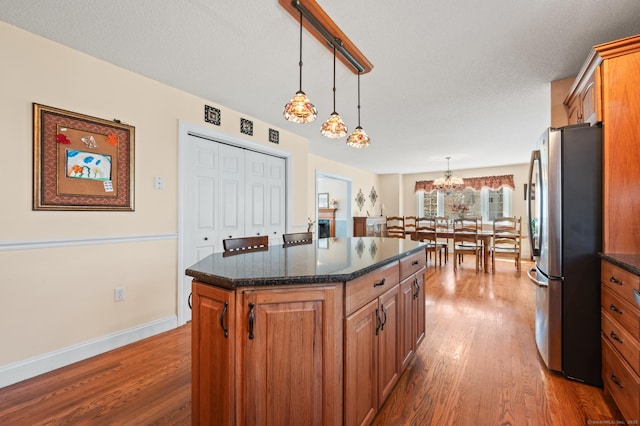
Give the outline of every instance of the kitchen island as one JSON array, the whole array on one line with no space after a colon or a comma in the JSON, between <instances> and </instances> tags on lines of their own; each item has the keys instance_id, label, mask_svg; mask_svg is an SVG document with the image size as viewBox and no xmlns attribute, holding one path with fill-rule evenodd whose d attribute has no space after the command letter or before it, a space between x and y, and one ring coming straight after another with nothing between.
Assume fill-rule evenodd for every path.
<instances>
[{"instance_id":1,"label":"kitchen island","mask_svg":"<svg viewBox=\"0 0 640 426\"><path fill-rule=\"evenodd\" d=\"M231 256L213 254L187 269L186 274L193 277L192 371L192 402L193 424L306 424L331 425L370 424L424 338L425 324L424 278L426 258L423 244L410 240L374 237L359 238L329 238L289 247L269 246L268 250Z\"/></svg>"}]
</instances>

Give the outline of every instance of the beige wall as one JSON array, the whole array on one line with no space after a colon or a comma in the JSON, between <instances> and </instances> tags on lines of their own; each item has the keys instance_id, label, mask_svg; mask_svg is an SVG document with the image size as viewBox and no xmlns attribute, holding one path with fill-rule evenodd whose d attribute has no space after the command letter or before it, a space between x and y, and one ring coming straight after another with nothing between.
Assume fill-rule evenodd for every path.
<instances>
[{"instance_id":1,"label":"beige wall","mask_svg":"<svg viewBox=\"0 0 640 426\"><path fill-rule=\"evenodd\" d=\"M254 138L239 134L239 117L252 118L210 101L199 98L0 22L0 123L3 151L0 157L0 185L2 197L0 216L0 387L4 368L77 345L168 319L176 320L178 275L178 141L180 120L287 152L292 160L292 169L289 228L305 226L309 212L315 211L315 169L332 172L353 179L354 188L363 187L366 191L378 182L375 175L308 154L308 141L276 126L254 119ZM78 212L32 211L32 106L33 102L110 120L116 118L135 127L135 212ZM222 125L217 127L203 121L204 103L222 109ZM267 141L269 127L280 130L280 145L273 145ZM126 287L126 299L122 302L113 302L114 287ZM165 189L156 191L153 186L154 176L164 177Z\"/></svg>"}]
</instances>

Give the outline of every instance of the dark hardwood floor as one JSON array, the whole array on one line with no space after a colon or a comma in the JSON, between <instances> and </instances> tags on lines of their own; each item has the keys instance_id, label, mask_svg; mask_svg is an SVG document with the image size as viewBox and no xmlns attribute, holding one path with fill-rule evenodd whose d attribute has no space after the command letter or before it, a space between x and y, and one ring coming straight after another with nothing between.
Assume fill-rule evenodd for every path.
<instances>
[{"instance_id":1,"label":"dark hardwood floor","mask_svg":"<svg viewBox=\"0 0 640 426\"><path fill-rule=\"evenodd\" d=\"M452 261L441 268L430 266L426 289L427 302L427 328L426 337L414 361L404 375L374 421L375 425L558 425L615 424L619 417L606 402L601 389L568 380L547 371L538 358L534 337L534 315L535 287L527 280L525 272L517 278L512 262L497 262L498 273L494 274L475 273L473 260L470 256L454 275ZM190 324L0 390L0 425L84 424L89 425L190 425Z\"/></svg>"}]
</instances>

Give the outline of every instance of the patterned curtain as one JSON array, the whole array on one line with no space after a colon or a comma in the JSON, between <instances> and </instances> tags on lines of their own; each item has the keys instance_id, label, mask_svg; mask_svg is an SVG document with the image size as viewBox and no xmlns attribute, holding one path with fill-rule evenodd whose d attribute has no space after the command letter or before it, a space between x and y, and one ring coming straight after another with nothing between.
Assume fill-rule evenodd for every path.
<instances>
[{"instance_id":1,"label":"patterned curtain","mask_svg":"<svg viewBox=\"0 0 640 426\"><path fill-rule=\"evenodd\" d=\"M488 188L496 191L502 187L506 187L515 190L514 178L512 174L510 175L490 176L467 178L463 178L464 184L464 190L469 188L478 191L479 191L483 188ZM430 193L436 189L433 185L434 180L429 180L427 181L416 181L415 188L415 192L423 192Z\"/></svg>"}]
</instances>

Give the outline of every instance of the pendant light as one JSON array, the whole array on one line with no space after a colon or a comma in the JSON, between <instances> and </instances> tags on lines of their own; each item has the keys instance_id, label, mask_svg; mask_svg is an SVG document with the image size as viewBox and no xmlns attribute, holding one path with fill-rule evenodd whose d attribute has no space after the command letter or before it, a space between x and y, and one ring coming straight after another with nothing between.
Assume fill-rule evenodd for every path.
<instances>
[{"instance_id":1,"label":"pendant light","mask_svg":"<svg viewBox=\"0 0 640 426\"><path fill-rule=\"evenodd\" d=\"M347 140L347 145L351 147L358 148L367 148L370 144L370 138L362 128L360 125L360 76L361 72L359 70L358 75L358 125L352 133Z\"/></svg>"},{"instance_id":2,"label":"pendant light","mask_svg":"<svg viewBox=\"0 0 640 426\"><path fill-rule=\"evenodd\" d=\"M310 101L306 95L302 90L302 68L303 64L302 59L302 22L303 16L301 11L300 13L300 43L299 78L299 90L295 93L293 97L285 106L283 110L283 117L289 121L297 123L308 123L314 121L317 117L317 109Z\"/></svg>"},{"instance_id":3,"label":"pendant light","mask_svg":"<svg viewBox=\"0 0 640 426\"><path fill-rule=\"evenodd\" d=\"M327 137L335 139L345 137L348 131L347 127L335 109L335 94L336 90L335 86L336 64L336 43L340 43L340 41L336 39L333 44L333 54L334 58L333 65L333 111L328 119L323 124L321 128L321 134Z\"/></svg>"},{"instance_id":4,"label":"pendant light","mask_svg":"<svg viewBox=\"0 0 640 426\"><path fill-rule=\"evenodd\" d=\"M449 194L453 192L461 191L463 189L464 183L463 179L452 175L454 174L450 169L449 164L450 156L446 157L447 161L447 169L444 173L444 177L436 179L433 183L433 185L440 193Z\"/></svg>"}]
</instances>

